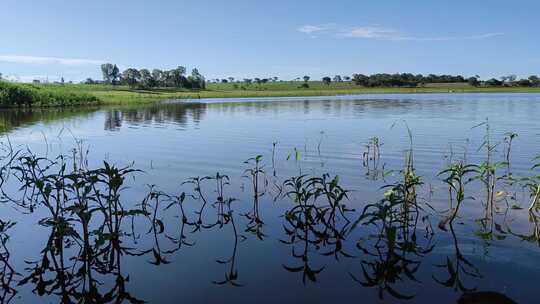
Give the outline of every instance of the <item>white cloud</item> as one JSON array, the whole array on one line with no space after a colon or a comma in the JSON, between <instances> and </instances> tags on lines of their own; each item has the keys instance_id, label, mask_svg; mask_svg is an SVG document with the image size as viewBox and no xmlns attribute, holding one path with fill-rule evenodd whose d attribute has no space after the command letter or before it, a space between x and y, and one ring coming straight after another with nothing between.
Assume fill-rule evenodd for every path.
<instances>
[{"instance_id":1,"label":"white cloud","mask_svg":"<svg viewBox=\"0 0 540 304\"><path fill-rule=\"evenodd\" d=\"M341 31L338 35L344 37L354 38L375 39L386 39L393 40L399 38L399 33L396 31L391 29L387 29L376 27L356 27L349 30L345 30Z\"/></svg>"},{"instance_id":2,"label":"white cloud","mask_svg":"<svg viewBox=\"0 0 540 304\"><path fill-rule=\"evenodd\" d=\"M301 26L296 29L297 31L308 35L313 37L317 34L321 34L330 32L336 29L336 28L335 24L324 24L322 25L305 25Z\"/></svg>"},{"instance_id":3,"label":"white cloud","mask_svg":"<svg viewBox=\"0 0 540 304\"><path fill-rule=\"evenodd\" d=\"M0 62L17 63L32 64L51 65L55 64L60 65L76 66L85 65L97 65L105 62L101 60L83 59L62 58L56 57L43 57L35 56L13 55L0 55Z\"/></svg>"},{"instance_id":4,"label":"white cloud","mask_svg":"<svg viewBox=\"0 0 540 304\"><path fill-rule=\"evenodd\" d=\"M501 36L505 33L497 32L487 33L475 35L463 36L450 36L426 37L408 36L396 30L377 26L360 26L349 28L335 26L321 25L305 25L298 28L298 31L312 36L317 33L328 33L337 37L363 39L385 40L396 41L442 41L465 40L480 40Z\"/></svg>"},{"instance_id":5,"label":"white cloud","mask_svg":"<svg viewBox=\"0 0 540 304\"><path fill-rule=\"evenodd\" d=\"M496 32L494 33L489 33L476 35L466 36L444 37L445 36L439 37L406 37L408 36L394 38L396 39L393 40L402 40L407 41L405 40L414 41L442 41L465 40L479 40L502 36L505 34L501 32Z\"/></svg>"},{"instance_id":6,"label":"white cloud","mask_svg":"<svg viewBox=\"0 0 540 304\"><path fill-rule=\"evenodd\" d=\"M299 28L298 26L297 31L308 34L311 34L327 30L324 27L311 25L305 25L300 27Z\"/></svg>"}]
</instances>

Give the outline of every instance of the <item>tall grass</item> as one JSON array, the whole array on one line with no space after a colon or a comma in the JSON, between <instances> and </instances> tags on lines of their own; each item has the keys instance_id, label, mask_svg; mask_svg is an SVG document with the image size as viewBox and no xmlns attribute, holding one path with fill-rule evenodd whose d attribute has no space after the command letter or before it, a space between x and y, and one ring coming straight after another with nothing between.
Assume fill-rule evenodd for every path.
<instances>
[{"instance_id":1,"label":"tall grass","mask_svg":"<svg viewBox=\"0 0 540 304\"><path fill-rule=\"evenodd\" d=\"M63 88L63 86L55 86L51 85L47 86L41 86L26 84L16 84L0 81L0 106L5 107L39 107L62 106L99 104L99 99L94 95L78 91Z\"/></svg>"}]
</instances>

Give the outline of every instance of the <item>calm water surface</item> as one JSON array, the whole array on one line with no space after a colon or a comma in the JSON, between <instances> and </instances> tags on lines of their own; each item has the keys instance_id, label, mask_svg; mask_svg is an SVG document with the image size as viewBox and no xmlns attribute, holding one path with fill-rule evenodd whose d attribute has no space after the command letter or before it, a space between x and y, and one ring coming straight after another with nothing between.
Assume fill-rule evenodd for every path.
<instances>
[{"instance_id":1,"label":"calm water surface","mask_svg":"<svg viewBox=\"0 0 540 304\"><path fill-rule=\"evenodd\" d=\"M194 194L193 185L182 183L191 177L215 176L216 172L230 176L230 184L224 187L225 196L237 199L232 205L235 225L185 226L184 247L178 244L181 222L177 208L161 209L158 215L164 223L164 232L154 236L147 221L136 224L136 241L126 237L125 246L138 249L139 255L124 254L118 259L123 278L130 277L124 288L131 297L153 303L305 303L363 302L368 303L455 303L465 292L498 292L519 303L538 303L536 283L540 277L540 251L535 223L527 214L529 196L522 188L499 181L493 234L490 238L482 234L484 192L479 183L471 183L459 217L446 232L437 226L448 212L449 201L448 188L437 175L449 162L464 159L470 163L481 163L486 153L478 150L486 136L485 126L474 127L489 118L492 142L499 143L492 155L497 160L505 160L505 134L512 131L520 135L512 143L510 170L515 177L531 176L534 156L540 154L540 94L427 94L423 95L373 95L338 97L203 100L170 102L164 104L73 110L3 111L0 116L5 126L4 139L19 149L27 147L40 155L52 157L81 145L88 149L89 167L102 165L103 160L120 166L129 165L141 170L126 181L128 187L122 193L124 205L138 205L149 191L149 185L170 194ZM412 132L415 173L422 177L423 185L417 188L418 200L424 207L413 237L414 250L390 249L389 235L382 237L375 226L360 225L351 229L366 205L384 199L384 186L399 181L410 144L406 124ZM341 231L338 244L315 232L326 229L318 225L306 240L302 229L289 235L291 227L284 215L296 205L280 191L285 179L299 175L320 176L325 173L339 176L340 186L351 191L346 204L350 212L333 224L334 231ZM11 232L8 244L11 265L19 273L12 284L17 291L12 303L60 302L62 291L40 294L37 282L17 283L28 275L29 261L40 260L51 231L37 224L42 214L23 215L5 203L3 219L10 218L18 222ZM261 154L267 184L261 183L264 193L259 199L260 236L249 230L254 222L249 216L254 203L250 180L245 177L246 160ZM364 156L369 139L375 136L382 142L379 163L365 165ZM95 271L100 283L99 292L105 294L115 286L116 275ZM189 197L185 203L187 220L196 222L201 200ZM203 190L211 202L216 201L215 181L203 181ZM216 208L210 204L202 216L205 223L216 222ZM55 280L52 271L43 275L48 280ZM502 177L508 170L505 166L496 173ZM161 258L167 263L156 263Z\"/></svg>"}]
</instances>

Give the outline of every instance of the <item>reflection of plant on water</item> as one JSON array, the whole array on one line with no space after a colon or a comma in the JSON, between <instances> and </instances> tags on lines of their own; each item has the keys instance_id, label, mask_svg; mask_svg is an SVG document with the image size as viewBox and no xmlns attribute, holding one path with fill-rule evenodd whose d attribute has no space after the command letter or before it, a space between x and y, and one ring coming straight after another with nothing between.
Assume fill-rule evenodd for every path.
<instances>
[{"instance_id":1,"label":"reflection of plant on water","mask_svg":"<svg viewBox=\"0 0 540 304\"><path fill-rule=\"evenodd\" d=\"M283 227L288 238L280 242L291 246L291 253L294 258L299 260L300 266L283 266L288 272L303 272L302 281L306 283L306 278L315 283L316 277L325 267L315 268L309 265L310 259L309 254L312 249L325 256L334 256L337 260L340 256L351 257L344 249L343 243L350 221L346 216L346 212L353 211L347 209L344 202L347 198L347 191L341 187L337 176L332 179L326 174L321 177L298 176L284 181L285 195L295 202L295 206L286 212L284 216L286 223Z\"/></svg>"},{"instance_id":2,"label":"reflection of plant on water","mask_svg":"<svg viewBox=\"0 0 540 304\"><path fill-rule=\"evenodd\" d=\"M482 278L480 272L462 252L454 227L464 205L477 200L465 193L475 183L483 186L485 196L482 200L484 215L478 221L481 229L476 233L486 244L512 236L540 244L537 212L540 204L540 176L518 178L509 173L511 167L505 163L507 174L498 175L499 164L493 160L495 146L489 138L489 125L486 121L485 160L479 165L466 163L466 159L453 161L439 174L450 196L449 210L437 212L428 200L419 198L419 188L424 186L423 178L416 174L411 134L410 146L405 155L405 164L394 182L384 186L384 196L379 202L366 204L360 214L347 207L350 192L343 188L339 176L323 175L300 175L280 181L275 170L275 144L272 153L273 174L270 179L277 192L272 194L262 155L247 159L244 176L249 182L252 195L249 211L241 213L235 198L227 196L230 177L220 173L210 176L189 178L181 187L190 189L171 194L159 190L157 185L151 185L140 204L125 204L123 194L127 188L126 180L140 172L130 167L117 167L106 162L91 170L80 145L71 155L61 155L53 159L38 156L29 151L16 151L5 145L0 169L2 201L25 213L46 214L38 223L50 232L39 258L29 261L25 271L13 269L9 248L10 232L16 223L8 221L0 221L1 302L10 302L17 293L18 286L30 286L36 295L54 297L63 303L82 302L100 303L143 302L128 292L129 276L123 264L123 259L149 256L151 264L158 266L171 263L174 253L196 245L197 234L207 230L226 233L232 240L230 257L215 260L226 267L224 278L212 282L218 285L245 286L239 279L237 256L249 234L261 242L268 237L263 231L265 224L260 208L263 198L273 195L273 201L286 200L291 204L283 216L283 244L289 247L292 260L283 265L285 271L302 274L302 283L316 282L326 266L321 263L321 257L332 257L336 260L359 261L360 272L350 271L350 277L363 286L375 288L381 300L387 295L402 300L415 298L415 293L402 288L408 284L423 284L418 276L424 258L434 250L436 234L431 225L431 218L441 217L438 227L453 238L453 253L434 268L433 281L456 291L471 294L476 288L466 286L464 279L477 280ZM533 230L530 235L513 230L506 219L510 210L517 210L516 188L522 188L530 194L529 217ZM364 158L370 172L377 169L380 156L380 140L372 138ZM507 140L506 161L510 161L511 140ZM193 211L185 206L188 201L198 203ZM245 221L244 235L239 227ZM177 221L166 221L172 215ZM440 273L444 268L448 276Z\"/></svg>"}]
</instances>

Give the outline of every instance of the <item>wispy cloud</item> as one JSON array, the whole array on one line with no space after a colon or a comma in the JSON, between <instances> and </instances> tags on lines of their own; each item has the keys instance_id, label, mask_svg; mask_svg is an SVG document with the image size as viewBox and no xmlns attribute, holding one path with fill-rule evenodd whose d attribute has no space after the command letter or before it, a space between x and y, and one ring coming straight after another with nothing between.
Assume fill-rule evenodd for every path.
<instances>
[{"instance_id":1,"label":"wispy cloud","mask_svg":"<svg viewBox=\"0 0 540 304\"><path fill-rule=\"evenodd\" d=\"M488 33L476 35L467 36L463 36L445 37L446 36L438 37L399 37L395 40L400 40L423 41L441 41L464 40L479 40L502 36L505 34L501 32L494 32L492 33Z\"/></svg>"},{"instance_id":2,"label":"wispy cloud","mask_svg":"<svg viewBox=\"0 0 540 304\"><path fill-rule=\"evenodd\" d=\"M372 27L368 26L366 27L355 27L351 29L345 30L340 30L337 34L338 36L350 38L377 39L395 40L401 36L396 30L377 27Z\"/></svg>"},{"instance_id":3,"label":"wispy cloud","mask_svg":"<svg viewBox=\"0 0 540 304\"><path fill-rule=\"evenodd\" d=\"M318 34L327 33L332 31L336 28L335 24L325 24L321 25L306 25L300 26L296 29L298 32L306 34L313 37Z\"/></svg>"},{"instance_id":4,"label":"wispy cloud","mask_svg":"<svg viewBox=\"0 0 540 304\"><path fill-rule=\"evenodd\" d=\"M325 30L325 28L321 26L309 25L305 25L297 28L297 31L308 34L311 34L323 31Z\"/></svg>"},{"instance_id":5,"label":"wispy cloud","mask_svg":"<svg viewBox=\"0 0 540 304\"><path fill-rule=\"evenodd\" d=\"M83 65L96 65L104 63L104 60L82 59L52 57L28 56L20 55L0 55L0 62L17 63L31 64L52 65L56 64L57 65L80 66Z\"/></svg>"},{"instance_id":6,"label":"wispy cloud","mask_svg":"<svg viewBox=\"0 0 540 304\"><path fill-rule=\"evenodd\" d=\"M335 25L330 26L326 25L305 25L297 28L297 31L313 36L317 33L325 33L337 37L347 38L366 39L396 41L442 41L465 40L481 40L501 36L505 33L499 32L483 33L483 34L463 36L447 36L425 37L407 35L397 30L393 29L376 26L360 26L345 28L347 27L339 27Z\"/></svg>"}]
</instances>

